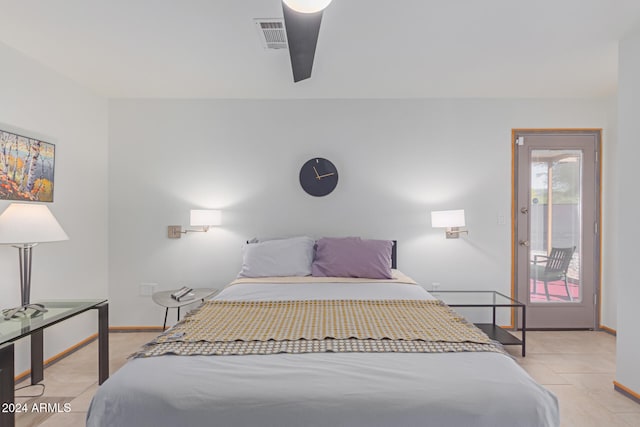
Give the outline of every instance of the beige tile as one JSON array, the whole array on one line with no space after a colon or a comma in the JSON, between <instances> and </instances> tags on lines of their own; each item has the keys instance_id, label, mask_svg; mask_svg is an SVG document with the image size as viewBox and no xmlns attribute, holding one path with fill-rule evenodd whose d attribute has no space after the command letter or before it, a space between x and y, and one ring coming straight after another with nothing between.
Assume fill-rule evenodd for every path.
<instances>
[{"instance_id":1,"label":"beige tile","mask_svg":"<svg viewBox=\"0 0 640 427\"><path fill-rule=\"evenodd\" d=\"M554 371L546 365L541 363L525 363L521 365L529 374L533 378L538 382L543 385L560 384L570 384L570 382Z\"/></svg>"},{"instance_id":2,"label":"beige tile","mask_svg":"<svg viewBox=\"0 0 640 427\"><path fill-rule=\"evenodd\" d=\"M41 425L51 417L58 413L62 413L68 410L66 406L70 404L72 397L36 397L24 403L23 412L17 413L15 419L16 427L31 427Z\"/></svg>"},{"instance_id":3,"label":"beige tile","mask_svg":"<svg viewBox=\"0 0 640 427\"><path fill-rule=\"evenodd\" d=\"M45 370L44 378L60 380L68 378L68 373L72 371L75 379L86 381L93 381L98 379L98 365L97 361L88 362L85 360L79 359L76 364L72 358L71 360L65 359L62 363L56 364Z\"/></svg>"},{"instance_id":4,"label":"beige tile","mask_svg":"<svg viewBox=\"0 0 640 427\"><path fill-rule=\"evenodd\" d=\"M607 407L610 411L618 413L640 413L640 404L614 390L613 383L614 376L610 374L561 374L568 382L585 390L588 395Z\"/></svg>"},{"instance_id":5,"label":"beige tile","mask_svg":"<svg viewBox=\"0 0 640 427\"><path fill-rule=\"evenodd\" d=\"M111 333L109 342L111 354L127 355L136 350L137 347L145 344L157 336L160 332L137 332L133 333Z\"/></svg>"},{"instance_id":6,"label":"beige tile","mask_svg":"<svg viewBox=\"0 0 640 427\"><path fill-rule=\"evenodd\" d=\"M121 368L128 360L129 356L158 335L160 333L154 332L143 332L139 333L110 333L110 372L114 372Z\"/></svg>"},{"instance_id":7,"label":"beige tile","mask_svg":"<svg viewBox=\"0 0 640 427\"><path fill-rule=\"evenodd\" d=\"M561 427L601 427L605 426L610 427L627 427L627 423L618 415L610 411L604 406L594 399L588 396L584 390L572 385L548 385L547 388L556 394L560 403Z\"/></svg>"},{"instance_id":8,"label":"beige tile","mask_svg":"<svg viewBox=\"0 0 640 427\"><path fill-rule=\"evenodd\" d=\"M604 389L602 390L590 391L589 395L597 400L607 407L610 410L618 414L633 413L640 414L640 404L612 389ZM636 426L640 426L639 422Z\"/></svg>"},{"instance_id":9,"label":"beige tile","mask_svg":"<svg viewBox=\"0 0 640 427\"><path fill-rule=\"evenodd\" d=\"M523 366L527 365L528 364L544 364L547 359L548 354L528 353L527 353L526 357L517 357L515 358L517 362Z\"/></svg>"},{"instance_id":10,"label":"beige tile","mask_svg":"<svg viewBox=\"0 0 640 427\"><path fill-rule=\"evenodd\" d=\"M98 388L97 382L96 382L81 394L70 402L71 404L71 412L87 412L92 399L96 392Z\"/></svg>"},{"instance_id":11,"label":"beige tile","mask_svg":"<svg viewBox=\"0 0 640 427\"><path fill-rule=\"evenodd\" d=\"M75 358L75 354L45 369L43 383L46 386L44 396L77 396L82 393L98 380L97 360L92 363L90 368L88 361L81 357ZM81 353L83 350L76 352Z\"/></svg>"},{"instance_id":12,"label":"beige tile","mask_svg":"<svg viewBox=\"0 0 640 427\"><path fill-rule=\"evenodd\" d=\"M615 337L605 332L589 331L531 331L526 334L528 351L535 353L559 353L563 354L572 353L611 353L615 354Z\"/></svg>"},{"instance_id":13,"label":"beige tile","mask_svg":"<svg viewBox=\"0 0 640 427\"><path fill-rule=\"evenodd\" d=\"M583 353L559 354L539 354L536 358L540 363L544 364L555 372L560 374L565 373L615 373L615 355L604 353L592 354L594 353Z\"/></svg>"},{"instance_id":14,"label":"beige tile","mask_svg":"<svg viewBox=\"0 0 640 427\"><path fill-rule=\"evenodd\" d=\"M113 333L109 335L109 372L115 372L127 363L130 355L141 348L142 346L158 336L159 332L135 332L131 333L123 332L118 333Z\"/></svg>"},{"instance_id":15,"label":"beige tile","mask_svg":"<svg viewBox=\"0 0 640 427\"><path fill-rule=\"evenodd\" d=\"M628 414L621 414L618 416L630 426L635 427L640 426L640 414L632 413Z\"/></svg>"},{"instance_id":16,"label":"beige tile","mask_svg":"<svg viewBox=\"0 0 640 427\"><path fill-rule=\"evenodd\" d=\"M65 378L64 374L60 374L55 378L47 377L47 373L45 371L45 379L41 382L46 386L44 396L52 397L57 396L69 396L76 397L85 391L93 384L98 380L93 378L89 379L75 377L73 373L68 373Z\"/></svg>"},{"instance_id":17,"label":"beige tile","mask_svg":"<svg viewBox=\"0 0 640 427\"><path fill-rule=\"evenodd\" d=\"M66 413L56 414L52 416L45 421L39 426L43 427L63 427L84 426L86 423L86 413L76 412L70 412Z\"/></svg>"},{"instance_id":18,"label":"beige tile","mask_svg":"<svg viewBox=\"0 0 640 427\"><path fill-rule=\"evenodd\" d=\"M16 389L15 394L15 403L24 403L28 401L36 396L40 396L43 390L40 384L32 385L29 384L29 380L27 380L15 385Z\"/></svg>"},{"instance_id":19,"label":"beige tile","mask_svg":"<svg viewBox=\"0 0 640 427\"><path fill-rule=\"evenodd\" d=\"M608 389L613 389L614 375L608 373L600 374L596 373L586 374L572 374L567 373L559 375L565 378L571 383L577 386L579 386L589 391Z\"/></svg>"}]
</instances>

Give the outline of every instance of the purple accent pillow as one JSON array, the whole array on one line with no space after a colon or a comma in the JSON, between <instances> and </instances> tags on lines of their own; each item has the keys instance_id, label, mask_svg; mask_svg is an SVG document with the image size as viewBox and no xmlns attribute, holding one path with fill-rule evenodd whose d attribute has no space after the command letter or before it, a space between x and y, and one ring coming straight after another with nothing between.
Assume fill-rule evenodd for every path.
<instances>
[{"instance_id":1,"label":"purple accent pillow","mask_svg":"<svg viewBox=\"0 0 640 427\"><path fill-rule=\"evenodd\" d=\"M333 277L352 277L376 279L391 279L391 257L393 241L384 240L367 240L356 237L348 237L344 238L321 238L316 243L316 249L315 258L312 265L312 276Z\"/></svg>"}]
</instances>

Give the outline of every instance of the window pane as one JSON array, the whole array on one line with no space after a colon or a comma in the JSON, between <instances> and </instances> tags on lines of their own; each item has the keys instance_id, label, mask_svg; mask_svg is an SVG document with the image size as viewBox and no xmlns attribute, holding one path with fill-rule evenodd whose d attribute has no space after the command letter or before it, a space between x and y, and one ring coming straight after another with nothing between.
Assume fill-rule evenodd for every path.
<instances>
[{"instance_id":1,"label":"window pane","mask_svg":"<svg viewBox=\"0 0 640 427\"><path fill-rule=\"evenodd\" d=\"M529 301L533 303L564 302L581 302L582 298L580 265L582 193L581 189L583 154L581 150L545 150L532 150L530 189L530 211L531 226L529 234L530 276Z\"/></svg>"}]
</instances>

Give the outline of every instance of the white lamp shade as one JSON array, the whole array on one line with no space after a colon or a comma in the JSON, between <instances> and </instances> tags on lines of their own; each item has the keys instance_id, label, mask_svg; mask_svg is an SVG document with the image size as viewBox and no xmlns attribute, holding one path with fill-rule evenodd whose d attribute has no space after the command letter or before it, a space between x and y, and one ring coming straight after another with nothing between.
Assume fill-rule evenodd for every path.
<instances>
[{"instance_id":1,"label":"white lamp shade","mask_svg":"<svg viewBox=\"0 0 640 427\"><path fill-rule=\"evenodd\" d=\"M463 227L465 226L465 217L464 210L448 210L446 211L432 211L431 216L432 228L438 228Z\"/></svg>"},{"instance_id":2,"label":"white lamp shade","mask_svg":"<svg viewBox=\"0 0 640 427\"><path fill-rule=\"evenodd\" d=\"M221 224L221 210L190 210L190 226L213 226Z\"/></svg>"},{"instance_id":3,"label":"white lamp shade","mask_svg":"<svg viewBox=\"0 0 640 427\"><path fill-rule=\"evenodd\" d=\"M332 0L282 0L290 9L302 13L313 13L318 12L323 10L330 4Z\"/></svg>"},{"instance_id":4,"label":"white lamp shade","mask_svg":"<svg viewBox=\"0 0 640 427\"><path fill-rule=\"evenodd\" d=\"M12 203L0 216L0 244L24 244L41 243L68 240L69 238L46 205L38 204Z\"/></svg>"}]
</instances>

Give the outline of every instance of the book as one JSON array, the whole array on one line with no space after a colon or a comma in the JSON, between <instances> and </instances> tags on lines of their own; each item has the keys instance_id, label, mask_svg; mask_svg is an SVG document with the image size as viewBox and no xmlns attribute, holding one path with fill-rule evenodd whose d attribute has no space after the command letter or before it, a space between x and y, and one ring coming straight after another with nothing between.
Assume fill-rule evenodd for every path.
<instances>
[{"instance_id":1,"label":"book","mask_svg":"<svg viewBox=\"0 0 640 427\"><path fill-rule=\"evenodd\" d=\"M176 291L171 294L171 298L175 299L175 300L179 301L183 300L187 296L193 291L193 289L186 286L183 286L183 287ZM194 294L191 294L191 298L193 298Z\"/></svg>"},{"instance_id":2,"label":"book","mask_svg":"<svg viewBox=\"0 0 640 427\"><path fill-rule=\"evenodd\" d=\"M190 292L185 295L179 298L178 301L185 301L194 300L195 298L195 294L191 292Z\"/></svg>"}]
</instances>

